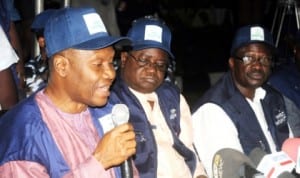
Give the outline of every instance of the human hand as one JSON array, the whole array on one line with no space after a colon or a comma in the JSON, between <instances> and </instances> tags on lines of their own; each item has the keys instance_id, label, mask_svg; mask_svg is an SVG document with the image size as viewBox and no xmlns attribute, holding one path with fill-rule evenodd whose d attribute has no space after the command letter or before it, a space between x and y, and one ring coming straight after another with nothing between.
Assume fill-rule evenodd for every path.
<instances>
[{"instance_id":1,"label":"human hand","mask_svg":"<svg viewBox=\"0 0 300 178\"><path fill-rule=\"evenodd\" d=\"M135 135L132 124L127 123L118 126L105 134L100 141L97 146L95 150L93 155L104 167L106 169L120 164L126 160L136 152L136 146Z\"/></svg>"}]
</instances>

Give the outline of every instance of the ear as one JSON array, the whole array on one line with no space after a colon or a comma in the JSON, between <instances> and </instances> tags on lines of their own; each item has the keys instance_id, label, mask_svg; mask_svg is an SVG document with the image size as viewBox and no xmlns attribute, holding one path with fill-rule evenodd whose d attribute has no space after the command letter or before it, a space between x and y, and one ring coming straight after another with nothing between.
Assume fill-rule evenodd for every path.
<instances>
[{"instance_id":1,"label":"ear","mask_svg":"<svg viewBox=\"0 0 300 178\"><path fill-rule=\"evenodd\" d=\"M230 57L228 61L229 66L230 70L233 70L235 63L234 58L232 57Z\"/></svg>"},{"instance_id":2,"label":"ear","mask_svg":"<svg viewBox=\"0 0 300 178\"><path fill-rule=\"evenodd\" d=\"M62 77L66 77L68 73L70 61L66 58L61 55L55 55L53 61L53 65L54 69L56 72L57 73Z\"/></svg>"},{"instance_id":3,"label":"ear","mask_svg":"<svg viewBox=\"0 0 300 178\"><path fill-rule=\"evenodd\" d=\"M127 58L128 60L128 56L127 52L122 52L121 55L121 62L120 67L123 68L124 68Z\"/></svg>"},{"instance_id":4,"label":"ear","mask_svg":"<svg viewBox=\"0 0 300 178\"><path fill-rule=\"evenodd\" d=\"M38 43L41 48L44 48L45 46L45 41L44 37L39 37L38 39Z\"/></svg>"}]
</instances>

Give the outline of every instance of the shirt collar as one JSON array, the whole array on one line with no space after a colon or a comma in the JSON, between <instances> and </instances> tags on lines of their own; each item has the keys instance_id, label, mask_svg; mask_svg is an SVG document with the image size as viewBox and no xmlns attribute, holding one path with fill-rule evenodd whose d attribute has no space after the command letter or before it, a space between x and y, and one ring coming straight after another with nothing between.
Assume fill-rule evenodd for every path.
<instances>
[{"instance_id":1,"label":"shirt collar","mask_svg":"<svg viewBox=\"0 0 300 178\"><path fill-rule=\"evenodd\" d=\"M259 101L263 99L264 99L264 98L266 95L266 91L261 87L260 87L256 89L255 92L254 96L253 101Z\"/></svg>"}]
</instances>

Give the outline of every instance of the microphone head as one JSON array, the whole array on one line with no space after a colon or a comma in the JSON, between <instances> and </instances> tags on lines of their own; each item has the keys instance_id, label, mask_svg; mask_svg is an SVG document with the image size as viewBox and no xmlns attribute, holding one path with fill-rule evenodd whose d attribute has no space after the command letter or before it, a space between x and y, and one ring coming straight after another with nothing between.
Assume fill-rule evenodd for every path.
<instances>
[{"instance_id":1,"label":"microphone head","mask_svg":"<svg viewBox=\"0 0 300 178\"><path fill-rule=\"evenodd\" d=\"M245 165L247 165L254 168L254 165L250 159L245 155L239 151L229 148L224 148L215 153L215 154L213 158L212 167L213 178L240 178L241 176L241 167Z\"/></svg>"},{"instance_id":2,"label":"microphone head","mask_svg":"<svg viewBox=\"0 0 300 178\"><path fill-rule=\"evenodd\" d=\"M257 168L258 165L261 161L264 156L268 154L260 148L257 147L255 148L249 153L249 157Z\"/></svg>"},{"instance_id":3,"label":"microphone head","mask_svg":"<svg viewBox=\"0 0 300 178\"><path fill-rule=\"evenodd\" d=\"M115 126L117 126L128 122L129 118L129 111L128 107L124 104L117 104L113 106L111 115L112 119L113 122Z\"/></svg>"},{"instance_id":4,"label":"microphone head","mask_svg":"<svg viewBox=\"0 0 300 178\"><path fill-rule=\"evenodd\" d=\"M286 171L284 172L277 176L279 177L276 178L296 178L296 176Z\"/></svg>"},{"instance_id":5,"label":"microphone head","mask_svg":"<svg viewBox=\"0 0 300 178\"><path fill-rule=\"evenodd\" d=\"M283 151L288 154L289 157L295 162L297 162L298 150L298 149L300 145L300 138L289 138L285 140L282 146L282 151Z\"/></svg>"}]
</instances>

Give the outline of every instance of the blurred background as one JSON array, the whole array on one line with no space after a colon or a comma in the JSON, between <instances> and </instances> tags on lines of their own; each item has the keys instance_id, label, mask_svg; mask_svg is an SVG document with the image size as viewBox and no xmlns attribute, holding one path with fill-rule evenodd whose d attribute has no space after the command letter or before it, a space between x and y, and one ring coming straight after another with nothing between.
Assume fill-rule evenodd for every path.
<instances>
[{"instance_id":1,"label":"blurred background","mask_svg":"<svg viewBox=\"0 0 300 178\"><path fill-rule=\"evenodd\" d=\"M238 27L249 24L258 24L264 26L270 30L273 34L279 50L279 57L275 60L279 63L291 54L290 44L293 36L299 27L298 22L298 4L297 0L183 0L80 0L14 0L15 5L20 14L21 19L15 22L17 24L22 41L24 52L24 56L28 59L35 55L33 47L34 41L33 35L29 29L35 14L45 9L54 8L60 8L66 6L93 6L102 16L111 34L116 35L125 35L133 20L146 15L154 15L162 18L171 29L173 35L172 50L176 58L176 63L174 67L174 72L178 86L181 88L189 103L191 105L227 70L227 63L229 56L230 47L234 32Z\"/></svg>"}]
</instances>

